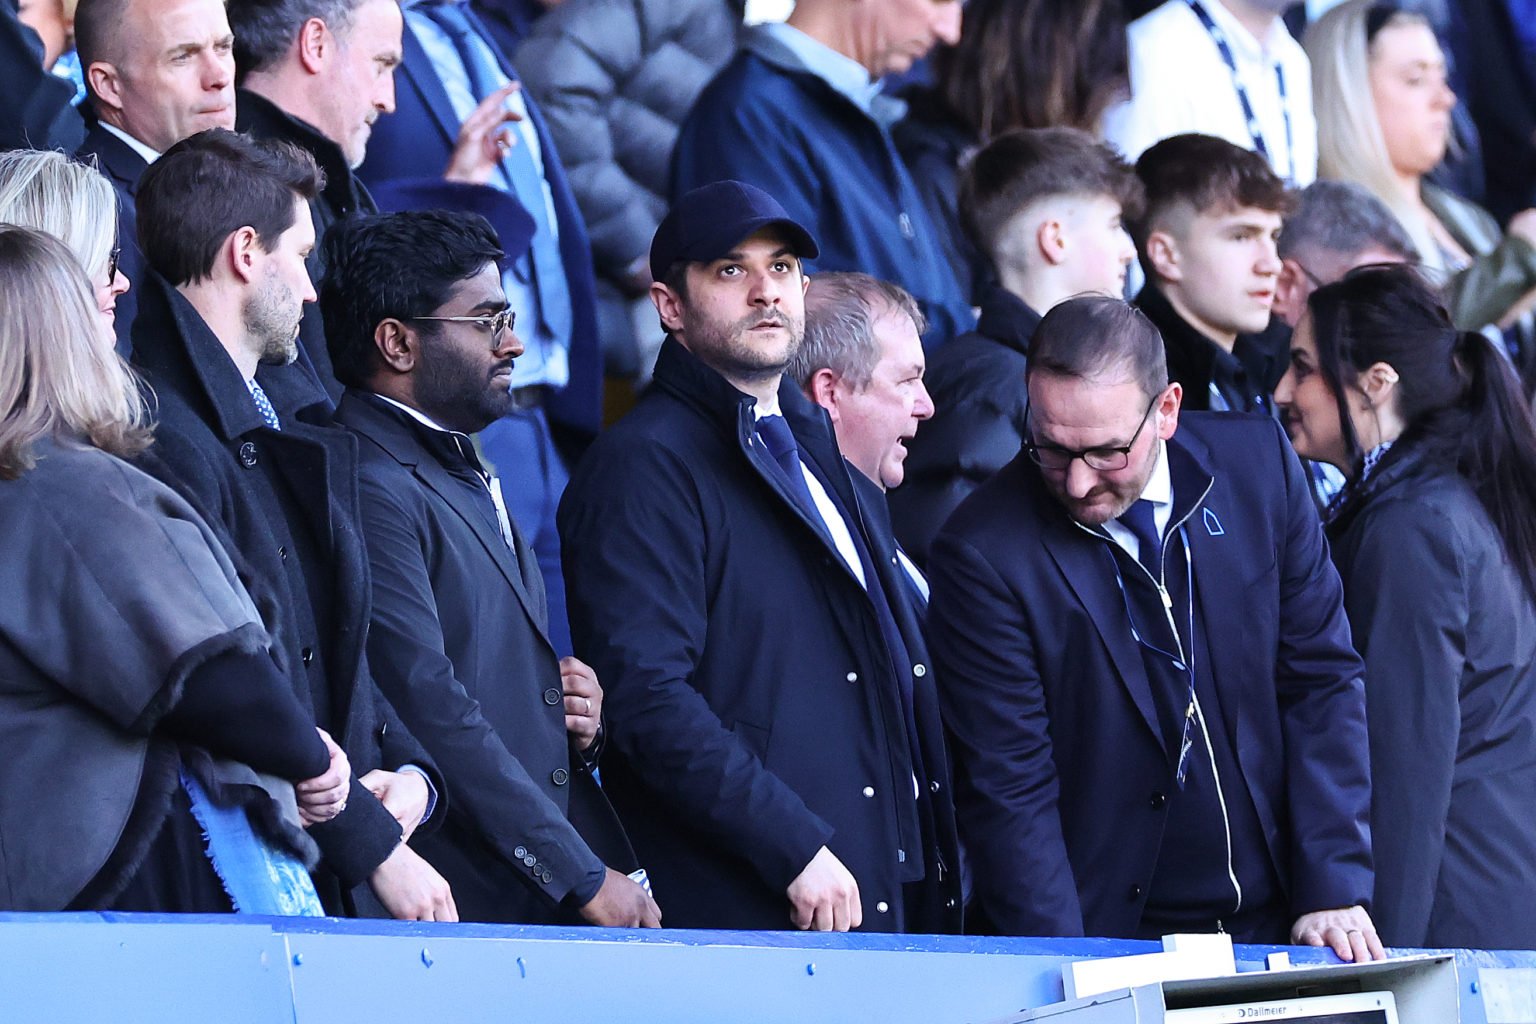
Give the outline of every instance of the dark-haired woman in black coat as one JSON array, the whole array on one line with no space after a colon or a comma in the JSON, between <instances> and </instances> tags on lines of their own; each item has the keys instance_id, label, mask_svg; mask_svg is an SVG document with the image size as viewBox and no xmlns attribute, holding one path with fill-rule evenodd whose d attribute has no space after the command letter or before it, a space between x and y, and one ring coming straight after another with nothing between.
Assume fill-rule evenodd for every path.
<instances>
[{"instance_id":1,"label":"dark-haired woman in black coat","mask_svg":"<svg viewBox=\"0 0 1536 1024\"><path fill-rule=\"evenodd\" d=\"M1434 293L1411 268L1365 269L1314 293L1293 341L1290 368L1275 393L1298 454L1337 465L1350 479L1326 515L1356 644L1365 659L1373 786L1372 820L1377 879L1372 913L1384 942L1398 946L1536 948L1536 637L1536 431L1512 369L1483 336L1454 329Z\"/></svg>"}]
</instances>

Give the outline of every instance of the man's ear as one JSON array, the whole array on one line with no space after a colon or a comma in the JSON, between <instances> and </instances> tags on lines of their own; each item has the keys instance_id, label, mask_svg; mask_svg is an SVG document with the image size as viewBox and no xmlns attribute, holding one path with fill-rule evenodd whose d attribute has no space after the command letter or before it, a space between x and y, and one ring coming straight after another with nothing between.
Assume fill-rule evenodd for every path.
<instances>
[{"instance_id":1,"label":"man's ear","mask_svg":"<svg viewBox=\"0 0 1536 1024\"><path fill-rule=\"evenodd\" d=\"M123 108L123 87L120 75L115 65L104 61L93 61L84 71L84 77L90 91L104 107L120 113Z\"/></svg>"},{"instance_id":2,"label":"man's ear","mask_svg":"<svg viewBox=\"0 0 1536 1024\"><path fill-rule=\"evenodd\" d=\"M1309 282L1305 272L1295 259L1282 259L1280 272L1277 276L1273 312L1294 329L1305 310L1309 293Z\"/></svg>"},{"instance_id":3,"label":"man's ear","mask_svg":"<svg viewBox=\"0 0 1536 1024\"><path fill-rule=\"evenodd\" d=\"M1053 217L1041 222L1036 228L1035 237L1037 251L1047 266L1060 265L1067 257L1068 243L1066 233L1061 220Z\"/></svg>"},{"instance_id":4,"label":"man's ear","mask_svg":"<svg viewBox=\"0 0 1536 1024\"><path fill-rule=\"evenodd\" d=\"M651 284L649 291L650 297L657 310L663 327L667 331L680 337L683 324L683 301L674 291L665 284L658 281Z\"/></svg>"},{"instance_id":5,"label":"man's ear","mask_svg":"<svg viewBox=\"0 0 1536 1024\"><path fill-rule=\"evenodd\" d=\"M834 371L825 367L816 371L807 383L805 389L808 397L827 411L834 424L840 422L840 409L838 399L838 386L840 379Z\"/></svg>"},{"instance_id":6,"label":"man's ear","mask_svg":"<svg viewBox=\"0 0 1536 1024\"><path fill-rule=\"evenodd\" d=\"M335 44L334 36L324 21L316 16L306 20L299 29L296 43L298 60L305 71L312 75L321 73L329 59Z\"/></svg>"},{"instance_id":7,"label":"man's ear","mask_svg":"<svg viewBox=\"0 0 1536 1024\"><path fill-rule=\"evenodd\" d=\"M1157 277L1163 280L1176 282L1182 280L1182 270L1178 245L1176 239L1166 231L1158 230L1150 233L1145 244L1145 253L1147 260Z\"/></svg>"},{"instance_id":8,"label":"man's ear","mask_svg":"<svg viewBox=\"0 0 1536 1024\"><path fill-rule=\"evenodd\" d=\"M259 236L254 228L247 225L237 229L227 237L221 251L223 259L236 280L245 285L253 284L260 275L266 254L260 244Z\"/></svg>"},{"instance_id":9,"label":"man's ear","mask_svg":"<svg viewBox=\"0 0 1536 1024\"><path fill-rule=\"evenodd\" d=\"M1159 401L1155 412L1158 420L1158 436L1164 440L1172 437L1176 431L1182 398L1182 386L1176 382L1172 382L1165 391Z\"/></svg>"},{"instance_id":10,"label":"man's ear","mask_svg":"<svg viewBox=\"0 0 1536 1024\"><path fill-rule=\"evenodd\" d=\"M398 319L386 318L376 326L373 337L375 348L380 360L387 369L398 374L410 374L418 366L421 342L419 336Z\"/></svg>"}]
</instances>

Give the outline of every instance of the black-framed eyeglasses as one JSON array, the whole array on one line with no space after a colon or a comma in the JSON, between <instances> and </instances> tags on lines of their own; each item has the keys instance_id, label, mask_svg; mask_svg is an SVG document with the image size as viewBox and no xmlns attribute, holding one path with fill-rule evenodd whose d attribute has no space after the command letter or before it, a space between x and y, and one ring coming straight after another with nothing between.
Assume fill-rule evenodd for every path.
<instances>
[{"instance_id":1,"label":"black-framed eyeglasses","mask_svg":"<svg viewBox=\"0 0 1536 1024\"><path fill-rule=\"evenodd\" d=\"M481 329L489 332L493 351L498 344L503 333L513 331L515 324L516 312L509 305L491 315L479 316L418 316L406 318L412 320L476 324Z\"/></svg>"},{"instance_id":2,"label":"black-framed eyeglasses","mask_svg":"<svg viewBox=\"0 0 1536 1024\"><path fill-rule=\"evenodd\" d=\"M109 288L114 283L118 272L121 252L121 246L114 245L109 254L106 279Z\"/></svg>"},{"instance_id":3,"label":"black-framed eyeglasses","mask_svg":"<svg viewBox=\"0 0 1536 1024\"><path fill-rule=\"evenodd\" d=\"M1074 450L1052 445L1038 445L1027 436L1022 446L1031 459L1042 468L1054 471L1063 471L1069 468L1073 461L1081 458L1090 469L1104 472L1122 470L1129 464L1130 454L1150 418L1151 413L1163 396L1160 392L1149 404L1136 430L1127 444L1120 446ZM1028 423L1029 411L1026 407L1026 432Z\"/></svg>"}]
</instances>

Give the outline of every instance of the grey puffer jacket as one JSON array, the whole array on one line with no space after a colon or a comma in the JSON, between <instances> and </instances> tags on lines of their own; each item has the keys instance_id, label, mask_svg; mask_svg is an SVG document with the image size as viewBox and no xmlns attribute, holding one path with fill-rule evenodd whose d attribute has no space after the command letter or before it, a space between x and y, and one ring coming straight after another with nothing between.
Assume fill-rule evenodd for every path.
<instances>
[{"instance_id":1,"label":"grey puffer jacket","mask_svg":"<svg viewBox=\"0 0 1536 1024\"><path fill-rule=\"evenodd\" d=\"M734 52L741 19L741 0L568 0L542 17L513 57L525 87L542 109L589 231L597 270L603 276L618 277L647 254L653 233L665 213L670 160L680 125L699 93Z\"/></svg>"}]
</instances>

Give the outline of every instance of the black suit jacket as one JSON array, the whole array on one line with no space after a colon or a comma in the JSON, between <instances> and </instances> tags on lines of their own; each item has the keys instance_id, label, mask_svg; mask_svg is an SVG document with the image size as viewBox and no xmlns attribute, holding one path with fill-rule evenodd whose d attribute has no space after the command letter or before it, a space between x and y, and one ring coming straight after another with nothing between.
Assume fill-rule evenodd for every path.
<instances>
[{"instance_id":1,"label":"black suit jacket","mask_svg":"<svg viewBox=\"0 0 1536 1024\"><path fill-rule=\"evenodd\" d=\"M134 336L135 360L157 400L159 424L147 468L191 500L225 542L263 616L279 658L298 691L347 754L355 776L345 812L309 830L343 891L359 886L398 844L402 832L392 817L356 778L375 768L414 763L428 770L440 795L431 828L447 809L442 784L425 752L410 737L376 689L363 654L369 614L369 580L358 509L356 440L345 431L305 421L324 401L307 373L296 367L262 367L256 375L280 416L282 431L267 429L234 362L190 303L161 278L153 275L144 290ZM276 537L269 480L258 467L268 459L282 474L319 546L319 564L302 566L305 575L318 574L332 598L330 614L334 628L313 653L303 648L285 563L291 555ZM304 668L316 658L323 659L330 705L315 706ZM350 895L321 887L328 911L352 913L356 907Z\"/></svg>"},{"instance_id":2,"label":"black suit jacket","mask_svg":"<svg viewBox=\"0 0 1536 1024\"><path fill-rule=\"evenodd\" d=\"M374 396L348 390L338 407L337 420L359 435L362 512L374 589L368 650L379 685L443 771L454 805L440 833L416 844L451 883L462 919L538 923L557 920L557 903L580 906L594 895L605 874L601 848L617 870L632 870L633 856L614 815L581 758L573 757L565 726L559 661L547 635L547 611L537 562L515 527L516 558L503 540L488 504L447 468L452 436L426 427ZM602 827L588 843L569 819Z\"/></svg>"},{"instance_id":3,"label":"black suit jacket","mask_svg":"<svg viewBox=\"0 0 1536 1024\"><path fill-rule=\"evenodd\" d=\"M979 902L993 924L1006 934L1135 936L1162 842L1178 842L1164 833L1174 761L1160 730L1146 664L1133 637L1106 538L1074 523L1047 489L1036 465L1022 454L962 504L938 536L931 557L929 626L943 681L944 710L956 764L957 812ZM1209 665L1245 793L1264 828L1263 840L1294 914L1369 902L1371 894L1370 789L1362 666L1351 645L1338 575L1331 564L1305 474L1276 422L1263 416L1184 414L1166 450L1174 483L1175 524L1184 511L1193 570L1195 624L1210 647Z\"/></svg>"},{"instance_id":4,"label":"black suit jacket","mask_svg":"<svg viewBox=\"0 0 1536 1024\"><path fill-rule=\"evenodd\" d=\"M130 282L130 289L117 299L115 325L118 352L126 358L131 357L131 328L136 315L139 293L145 284L145 262L136 231L136 196L139 179L148 166L147 162L127 144L97 123L93 122L75 156L91 161L112 184L117 197L119 268Z\"/></svg>"}]
</instances>

